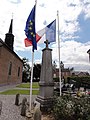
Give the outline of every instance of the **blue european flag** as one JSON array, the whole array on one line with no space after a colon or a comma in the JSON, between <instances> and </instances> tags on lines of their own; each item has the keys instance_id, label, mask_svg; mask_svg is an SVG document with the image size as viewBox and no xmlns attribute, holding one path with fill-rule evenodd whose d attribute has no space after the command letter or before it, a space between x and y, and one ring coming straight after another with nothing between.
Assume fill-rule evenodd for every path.
<instances>
[{"instance_id":1,"label":"blue european flag","mask_svg":"<svg viewBox=\"0 0 90 120\"><path fill-rule=\"evenodd\" d=\"M35 23L35 11L36 5L34 5L33 9L31 11L29 16L28 17L27 21L26 22L25 33L27 37L32 43L33 49L33 53L36 48L37 51L37 47L36 36Z\"/></svg>"}]
</instances>

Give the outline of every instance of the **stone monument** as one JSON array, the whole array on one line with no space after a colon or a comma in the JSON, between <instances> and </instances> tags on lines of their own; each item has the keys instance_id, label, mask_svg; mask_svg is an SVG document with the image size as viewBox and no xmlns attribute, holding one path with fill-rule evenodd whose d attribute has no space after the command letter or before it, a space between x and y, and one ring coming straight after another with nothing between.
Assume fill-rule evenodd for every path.
<instances>
[{"instance_id":1,"label":"stone monument","mask_svg":"<svg viewBox=\"0 0 90 120\"><path fill-rule=\"evenodd\" d=\"M18 94L20 93L16 94L15 103L15 105L19 106L19 100L20 94Z\"/></svg>"},{"instance_id":2,"label":"stone monument","mask_svg":"<svg viewBox=\"0 0 90 120\"><path fill-rule=\"evenodd\" d=\"M26 110L27 98L25 96L22 101L21 108L21 114L22 116L26 116Z\"/></svg>"},{"instance_id":3,"label":"stone monument","mask_svg":"<svg viewBox=\"0 0 90 120\"><path fill-rule=\"evenodd\" d=\"M40 104L41 111L45 112L46 111L50 110L51 106L52 108L53 101L53 97L54 85L53 78L52 63L52 49L49 49L48 46L49 43L47 39L44 43L46 44L46 48L45 48L41 51L43 52L42 55L42 61L41 72L39 86L40 84L40 92L36 99Z\"/></svg>"}]
</instances>

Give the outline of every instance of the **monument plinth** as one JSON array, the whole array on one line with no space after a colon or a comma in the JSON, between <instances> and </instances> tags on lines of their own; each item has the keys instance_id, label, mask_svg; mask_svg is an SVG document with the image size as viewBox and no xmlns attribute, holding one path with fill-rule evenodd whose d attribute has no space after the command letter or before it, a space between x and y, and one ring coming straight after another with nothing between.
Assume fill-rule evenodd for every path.
<instances>
[{"instance_id":1,"label":"monument plinth","mask_svg":"<svg viewBox=\"0 0 90 120\"><path fill-rule=\"evenodd\" d=\"M40 92L36 99L40 104L41 106L41 111L46 111L52 107L53 99L53 93L54 87L53 76L52 72L53 74L52 67L52 49L49 49L48 46L48 42L46 39L45 44L46 42L46 48L42 50L43 54L42 52L42 61L41 72L39 86L40 84Z\"/></svg>"}]
</instances>

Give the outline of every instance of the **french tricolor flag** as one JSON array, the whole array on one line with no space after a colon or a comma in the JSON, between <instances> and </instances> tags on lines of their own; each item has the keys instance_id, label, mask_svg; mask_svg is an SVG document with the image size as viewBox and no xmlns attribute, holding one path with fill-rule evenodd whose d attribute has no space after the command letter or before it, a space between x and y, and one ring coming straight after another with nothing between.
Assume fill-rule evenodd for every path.
<instances>
[{"instance_id":1,"label":"french tricolor flag","mask_svg":"<svg viewBox=\"0 0 90 120\"><path fill-rule=\"evenodd\" d=\"M55 42L56 40L56 19L44 28L36 33L36 42L39 43L44 43L45 40L48 40L50 42ZM27 38L24 39L25 45L25 47L32 46L32 40L30 40Z\"/></svg>"}]
</instances>

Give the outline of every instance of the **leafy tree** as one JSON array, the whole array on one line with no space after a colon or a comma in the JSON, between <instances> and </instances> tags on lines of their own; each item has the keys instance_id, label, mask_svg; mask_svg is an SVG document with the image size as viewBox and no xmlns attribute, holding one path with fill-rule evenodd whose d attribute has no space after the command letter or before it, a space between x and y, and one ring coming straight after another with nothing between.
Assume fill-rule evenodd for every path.
<instances>
[{"instance_id":1,"label":"leafy tree","mask_svg":"<svg viewBox=\"0 0 90 120\"><path fill-rule=\"evenodd\" d=\"M41 66L41 64L34 64L33 71L33 81L37 81L37 83L40 79Z\"/></svg>"},{"instance_id":2,"label":"leafy tree","mask_svg":"<svg viewBox=\"0 0 90 120\"><path fill-rule=\"evenodd\" d=\"M23 74L22 78L23 78L22 82L28 82L29 81L30 83L31 72L31 68L29 64L27 63L29 62L27 58L26 60L25 56L22 60L23 60ZM33 71L33 81L37 81L36 82L40 80L41 64L34 64Z\"/></svg>"},{"instance_id":3,"label":"leafy tree","mask_svg":"<svg viewBox=\"0 0 90 120\"><path fill-rule=\"evenodd\" d=\"M25 82L30 81L30 73L31 69L29 64L27 63L29 62L27 58L26 60L25 56L22 60L23 60L23 71L22 82Z\"/></svg>"}]
</instances>

